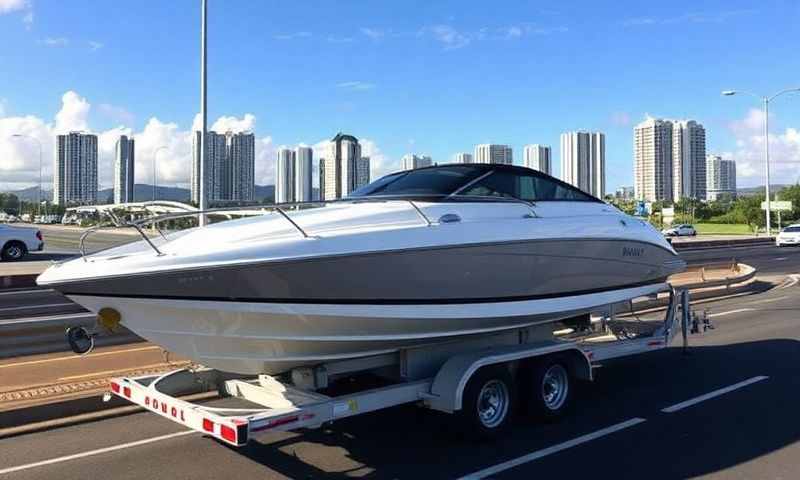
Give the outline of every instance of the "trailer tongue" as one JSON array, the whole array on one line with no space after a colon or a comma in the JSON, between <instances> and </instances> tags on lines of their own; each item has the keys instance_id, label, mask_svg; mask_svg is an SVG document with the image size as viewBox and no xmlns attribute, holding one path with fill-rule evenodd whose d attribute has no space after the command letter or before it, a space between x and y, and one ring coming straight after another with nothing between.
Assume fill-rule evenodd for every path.
<instances>
[{"instance_id":1,"label":"trailer tongue","mask_svg":"<svg viewBox=\"0 0 800 480\"><path fill-rule=\"evenodd\" d=\"M458 415L463 427L479 437L494 437L508 428L518 397L524 400L535 414L548 418L558 417L565 412L572 401L574 380L592 381L592 369L602 361L670 347L680 325L685 347L690 319L689 294L685 291L678 292L665 285L667 308L643 311L658 299L641 299L637 303L610 305L578 321L538 325L441 344L411 348L396 352L296 369L280 379L265 375L250 379L241 379L207 368L177 370L163 375L112 379L109 400L113 394L196 431L213 437L233 446L244 446L254 435L263 432L315 428L334 420L403 404L416 403L424 407ZM336 392L337 379L362 377L366 374L381 381L343 394ZM179 395L218 390L222 399L202 404L182 400Z\"/></svg>"}]
</instances>

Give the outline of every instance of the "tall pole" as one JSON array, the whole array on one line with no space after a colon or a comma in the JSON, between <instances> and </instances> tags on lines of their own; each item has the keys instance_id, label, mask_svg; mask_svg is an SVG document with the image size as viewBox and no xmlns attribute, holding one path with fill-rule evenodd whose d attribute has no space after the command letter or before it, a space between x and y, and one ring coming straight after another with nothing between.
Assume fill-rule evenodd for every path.
<instances>
[{"instance_id":1,"label":"tall pole","mask_svg":"<svg viewBox=\"0 0 800 480\"><path fill-rule=\"evenodd\" d=\"M769 129L768 125L769 105L769 98L765 96L763 100L764 108L764 145L765 167L766 187L765 185L766 203L766 230L767 236L771 236L771 213L770 190L770 180L769 157Z\"/></svg>"},{"instance_id":2,"label":"tall pole","mask_svg":"<svg viewBox=\"0 0 800 480\"><path fill-rule=\"evenodd\" d=\"M199 207L200 211L205 211L207 207L206 176L207 143L206 139L207 133L207 0L201 0L202 3L201 26L201 113L202 127L200 139L199 191ZM206 216L201 214L198 221L201 227L206 225Z\"/></svg>"}]
</instances>

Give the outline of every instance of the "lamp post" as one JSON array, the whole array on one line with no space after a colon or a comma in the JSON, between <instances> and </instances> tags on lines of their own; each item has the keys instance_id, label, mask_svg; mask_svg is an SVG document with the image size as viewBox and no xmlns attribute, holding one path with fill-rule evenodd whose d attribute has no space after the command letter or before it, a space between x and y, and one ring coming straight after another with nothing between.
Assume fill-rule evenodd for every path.
<instances>
[{"instance_id":1,"label":"lamp post","mask_svg":"<svg viewBox=\"0 0 800 480\"><path fill-rule=\"evenodd\" d=\"M21 134L12 134L11 136L14 138L27 138L35 140L37 142L39 150L39 179L37 197L38 202L37 211L39 216L41 217L42 185L42 145L40 140L35 137L29 135Z\"/></svg>"},{"instance_id":2,"label":"lamp post","mask_svg":"<svg viewBox=\"0 0 800 480\"><path fill-rule=\"evenodd\" d=\"M198 171L199 175L199 210L203 213L207 208L206 173L207 144L207 0L201 0L201 88L200 103L202 127L200 141L200 163ZM205 214L201 213L198 220L198 224L202 227L206 225L206 218Z\"/></svg>"},{"instance_id":3,"label":"lamp post","mask_svg":"<svg viewBox=\"0 0 800 480\"><path fill-rule=\"evenodd\" d=\"M771 215L770 192L769 148L769 129L768 125L769 103L777 97L786 93L795 92L800 92L800 87L795 87L782 90L771 96L762 96L746 91L728 90L721 92L723 96L732 96L738 94L744 94L752 96L762 101L763 105L764 121L764 152L765 170L766 184L765 188L766 206L766 228L767 236L771 236Z\"/></svg>"},{"instance_id":4,"label":"lamp post","mask_svg":"<svg viewBox=\"0 0 800 480\"><path fill-rule=\"evenodd\" d=\"M166 146L159 146L155 151L153 155L153 189L152 200L155 201L156 197L157 171L156 166L157 168L156 159L157 161L157 156L160 150L169 148Z\"/></svg>"}]
</instances>

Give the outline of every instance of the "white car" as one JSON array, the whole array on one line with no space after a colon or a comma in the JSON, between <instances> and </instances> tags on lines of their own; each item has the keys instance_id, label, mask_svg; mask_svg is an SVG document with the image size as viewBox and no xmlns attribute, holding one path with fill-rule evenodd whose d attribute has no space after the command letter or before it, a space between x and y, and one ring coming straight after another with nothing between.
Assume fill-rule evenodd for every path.
<instances>
[{"instance_id":1,"label":"white car","mask_svg":"<svg viewBox=\"0 0 800 480\"><path fill-rule=\"evenodd\" d=\"M793 224L782 229L776 237L776 246L780 247L788 245L800 245L800 224Z\"/></svg>"},{"instance_id":2,"label":"white car","mask_svg":"<svg viewBox=\"0 0 800 480\"><path fill-rule=\"evenodd\" d=\"M44 247L44 243L41 231L31 228L24 228L0 224L0 258L4 261L12 261L21 259L27 253L33 251L41 251Z\"/></svg>"},{"instance_id":3,"label":"white car","mask_svg":"<svg viewBox=\"0 0 800 480\"><path fill-rule=\"evenodd\" d=\"M667 229L662 230L662 234L668 237L677 236L696 236L697 232L693 226L688 224L680 224Z\"/></svg>"}]
</instances>

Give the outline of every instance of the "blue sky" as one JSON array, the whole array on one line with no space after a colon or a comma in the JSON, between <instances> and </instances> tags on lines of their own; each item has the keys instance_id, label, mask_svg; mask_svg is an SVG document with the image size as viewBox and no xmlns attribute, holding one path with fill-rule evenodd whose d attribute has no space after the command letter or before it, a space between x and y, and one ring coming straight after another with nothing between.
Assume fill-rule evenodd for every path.
<instances>
[{"instance_id":1,"label":"blue sky","mask_svg":"<svg viewBox=\"0 0 800 480\"><path fill-rule=\"evenodd\" d=\"M375 1L295 2L209 0L209 122L229 116L227 124L253 128L259 139L259 184L271 181L274 148L280 145L315 144L341 130L365 139L380 174L393 169L405 152L428 153L437 161L448 161L456 151L472 151L476 143L512 144L516 163L522 163L522 146L532 142L552 145L558 175L558 133L583 128L607 133L607 190L632 183L632 127L647 115L696 119L706 126L709 152L722 152L739 162L740 185L761 184L760 132L757 100L745 97L721 98L720 89L739 88L765 94L800 83L800 64L797 60L800 4L788 1L662 2L399 2ZM140 159L148 158L159 142L171 145L160 157L159 177L174 185L188 182L188 147L180 145L199 107L199 1L88 1L0 0L0 137L26 127L29 134L44 137L46 164L52 161L50 132L58 128L57 112L64 112L61 128L76 125L99 133L124 131L142 137ZM771 119L777 173L792 183L800 173L800 95L775 102ZM32 146L0 140L0 187L34 182ZM136 181L149 181L149 165L142 164ZM114 145L105 141L100 153L109 157ZM64 93L75 92L69 103Z\"/></svg>"}]
</instances>

